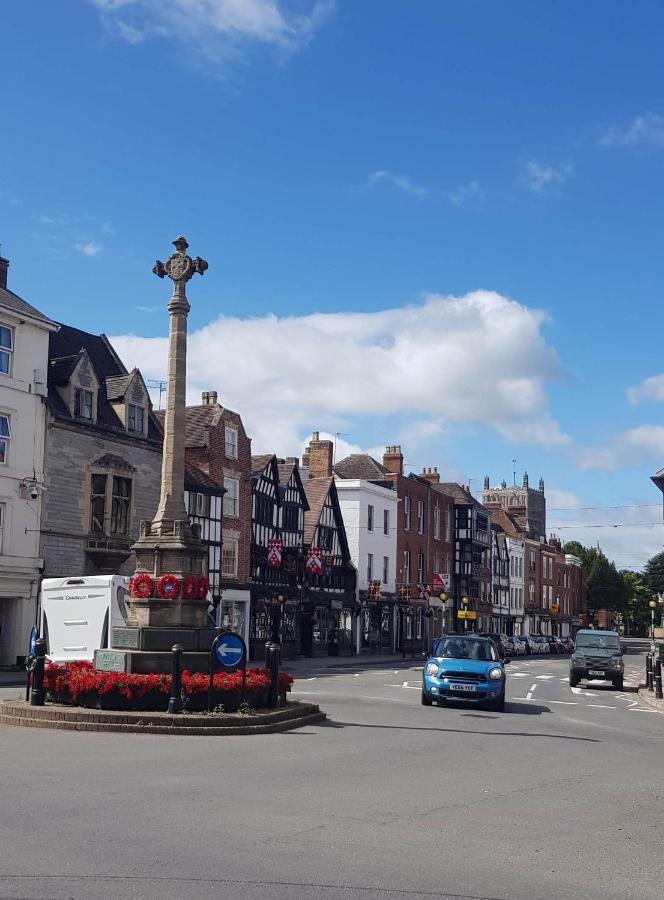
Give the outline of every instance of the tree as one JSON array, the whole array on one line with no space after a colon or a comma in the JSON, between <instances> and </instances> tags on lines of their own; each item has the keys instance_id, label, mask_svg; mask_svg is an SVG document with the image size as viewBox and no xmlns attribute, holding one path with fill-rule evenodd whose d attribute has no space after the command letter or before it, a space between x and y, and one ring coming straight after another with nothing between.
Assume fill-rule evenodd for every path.
<instances>
[{"instance_id":1,"label":"tree","mask_svg":"<svg viewBox=\"0 0 664 900\"><path fill-rule=\"evenodd\" d=\"M649 589L652 595L660 593L664 593L664 551L652 556L645 567L642 578L643 582Z\"/></svg>"},{"instance_id":2,"label":"tree","mask_svg":"<svg viewBox=\"0 0 664 900\"><path fill-rule=\"evenodd\" d=\"M648 605L649 600L652 599L652 592L640 574L630 571L623 570L621 574L625 588L626 600L624 615L627 634L647 635L650 622L650 611Z\"/></svg>"},{"instance_id":3,"label":"tree","mask_svg":"<svg viewBox=\"0 0 664 900\"><path fill-rule=\"evenodd\" d=\"M593 619L597 610L604 609L616 612L624 612L627 600L627 593L622 575L599 548L587 548L576 541L564 544L563 551L577 556L581 560L586 588L586 604L589 617Z\"/></svg>"}]
</instances>

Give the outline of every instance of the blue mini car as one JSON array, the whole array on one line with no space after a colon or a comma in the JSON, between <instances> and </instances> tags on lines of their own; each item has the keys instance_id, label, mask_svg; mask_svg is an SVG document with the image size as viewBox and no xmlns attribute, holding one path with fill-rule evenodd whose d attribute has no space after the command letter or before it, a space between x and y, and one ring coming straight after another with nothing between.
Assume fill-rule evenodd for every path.
<instances>
[{"instance_id":1,"label":"blue mini car","mask_svg":"<svg viewBox=\"0 0 664 900\"><path fill-rule=\"evenodd\" d=\"M492 639L472 633L446 635L433 642L431 655L426 660L423 671L422 704L429 707L436 700L459 700L477 704L484 703L494 710L503 711L505 703L505 674L504 663Z\"/></svg>"}]
</instances>

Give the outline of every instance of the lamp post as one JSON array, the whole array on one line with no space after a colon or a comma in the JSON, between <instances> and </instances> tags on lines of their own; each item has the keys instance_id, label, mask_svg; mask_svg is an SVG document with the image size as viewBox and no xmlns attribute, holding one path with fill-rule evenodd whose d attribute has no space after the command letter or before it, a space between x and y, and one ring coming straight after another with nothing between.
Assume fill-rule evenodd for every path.
<instances>
[{"instance_id":1,"label":"lamp post","mask_svg":"<svg viewBox=\"0 0 664 900\"><path fill-rule=\"evenodd\" d=\"M649 606L651 613L651 651L654 661L656 650L655 641L654 637L655 617L655 611L658 605L657 601L653 600L649 601Z\"/></svg>"},{"instance_id":2,"label":"lamp post","mask_svg":"<svg viewBox=\"0 0 664 900\"><path fill-rule=\"evenodd\" d=\"M440 591L438 596L442 603L445 603L449 597L445 591ZM442 627L444 631L445 625L445 611L443 608L443 616Z\"/></svg>"},{"instance_id":3,"label":"lamp post","mask_svg":"<svg viewBox=\"0 0 664 900\"><path fill-rule=\"evenodd\" d=\"M461 602L464 608L464 632L467 632L468 628L467 622L468 622L467 616L468 608L470 601L468 597L464 595L461 598Z\"/></svg>"},{"instance_id":4,"label":"lamp post","mask_svg":"<svg viewBox=\"0 0 664 900\"><path fill-rule=\"evenodd\" d=\"M276 604L272 618L272 642L279 644L281 643L281 634L282 611L285 598L283 594L279 593L276 597Z\"/></svg>"}]
</instances>

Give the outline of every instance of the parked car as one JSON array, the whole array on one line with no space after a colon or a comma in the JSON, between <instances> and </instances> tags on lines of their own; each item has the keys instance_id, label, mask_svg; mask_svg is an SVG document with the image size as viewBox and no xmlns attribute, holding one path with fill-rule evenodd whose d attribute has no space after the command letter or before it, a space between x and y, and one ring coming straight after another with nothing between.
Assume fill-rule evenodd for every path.
<instances>
[{"instance_id":1,"label":"parked car","mask_svg":"<svg viewBox=\"0 0 664 900\"><path fill-rule=\"evenodd\" d=\"M548 640L544 637L540 635L529 635L529 642L531 647L531 651L533 654L542 655L549 654L550 650Z\"/></svg>"},{"instance_id":2,"label":"parked car","mask_svg":"<svg viewBox=\"0 0 664 900\"><path fill-rule=\"evenodd\" d=\"M521 636L520 638L523 643L524 643L525 647L525 651L526 655L531 655L532 651L532 648L529 641L529 637L527 636Z\"/></svg>"},{"instance_id":3,"label":"parked car","mask_svg":"<svg viewBox=\"0 0 664 900\"><path fill-rule=\"evenodd\" d=\"M511 644L513 648L513 655L518 656L522 656L526 655L527 651L527 643L522 637L514 635L509 639Z\"/></svg>"},{"instance_id":4,"label":"parked car","mask_svg":"<svg viewBox=\"0 0 664 900\"><path fill-rule=\"evenodd\" d=\"M508 657L513 655L513 651L512 646L506 634L498 633L486 633L482 632L481 636L489 638L494 641L499 653L501 657Z\"/></svg>"},{"instance_id":5,"label":"parked car","mask_svg":"<svg viewBox=\"0 0 664 900\"><path fill-rule=\"evenodd\" d=\"M576 687L581 679L599 679L611 681L617 690L623 691L624 666L619 634L615 631L592 629L583 629L577 632L575 650L570 659L569 682L571 687Z\"/></svg>"},{"instance_id":6,"label":"parked car","mask_svg":"<svg viewBox=\"0 0 664 900\"><path fill-rule=\"evenodd\" d=\"M556 638L553 636L544 636L549 646L549 653L558 655L559 651L558 644Z\"/></svg>"},{"instance_id":7,"label":"parked car","mask_svg":"<svg viewBox=\"0 0 664 900\"><path fill-rule=\"evenodd\" d=\"M442 637L433 643L431 654L424 663L421 703L425 706L431 706L434 701L459 700L476 704L484 703L494 710L503 711L505 703L505 674L504 663L493 640L486 636L470 633L453 633Z\"/></svg>"},{"instance_id":8,"label":"parked car","mask_svg":"<svg viewBox=\"0 0 664 900\"><path fill-rule=\"evenodd\" d=\"M574 640L568 636L563 639L566 649L565 653L573 653L575 648Z\"/></svg>"}]
</instances>

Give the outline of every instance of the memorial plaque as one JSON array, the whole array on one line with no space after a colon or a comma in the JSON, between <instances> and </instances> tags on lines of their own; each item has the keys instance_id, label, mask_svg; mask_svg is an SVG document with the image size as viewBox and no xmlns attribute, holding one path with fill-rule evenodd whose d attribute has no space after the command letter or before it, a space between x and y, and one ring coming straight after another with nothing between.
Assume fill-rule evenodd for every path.
<instances>
[{"instance_id":1,"label":"memorial plaque","mask_svg":"<svg viewBox=\"0 0 664 900\"><path fill-rule=\"evenodd\" d=\"M122 651L100 649L95 651L94 656L94 666L98 671L121 672L125 672L127 667L127 654Z\"/></svg>"},{"instance_id":2,"label":"memorial plaque","mask_svg":"<svg viewBox=\"0 0 664 900\"><path fill-rule=\"evenodd\" d=\"M113 628L113 638L112 643L114 648L129 649L139 650L139 640L140 630L136 628L120 626Z\"/></svg>"}]
</instances>

